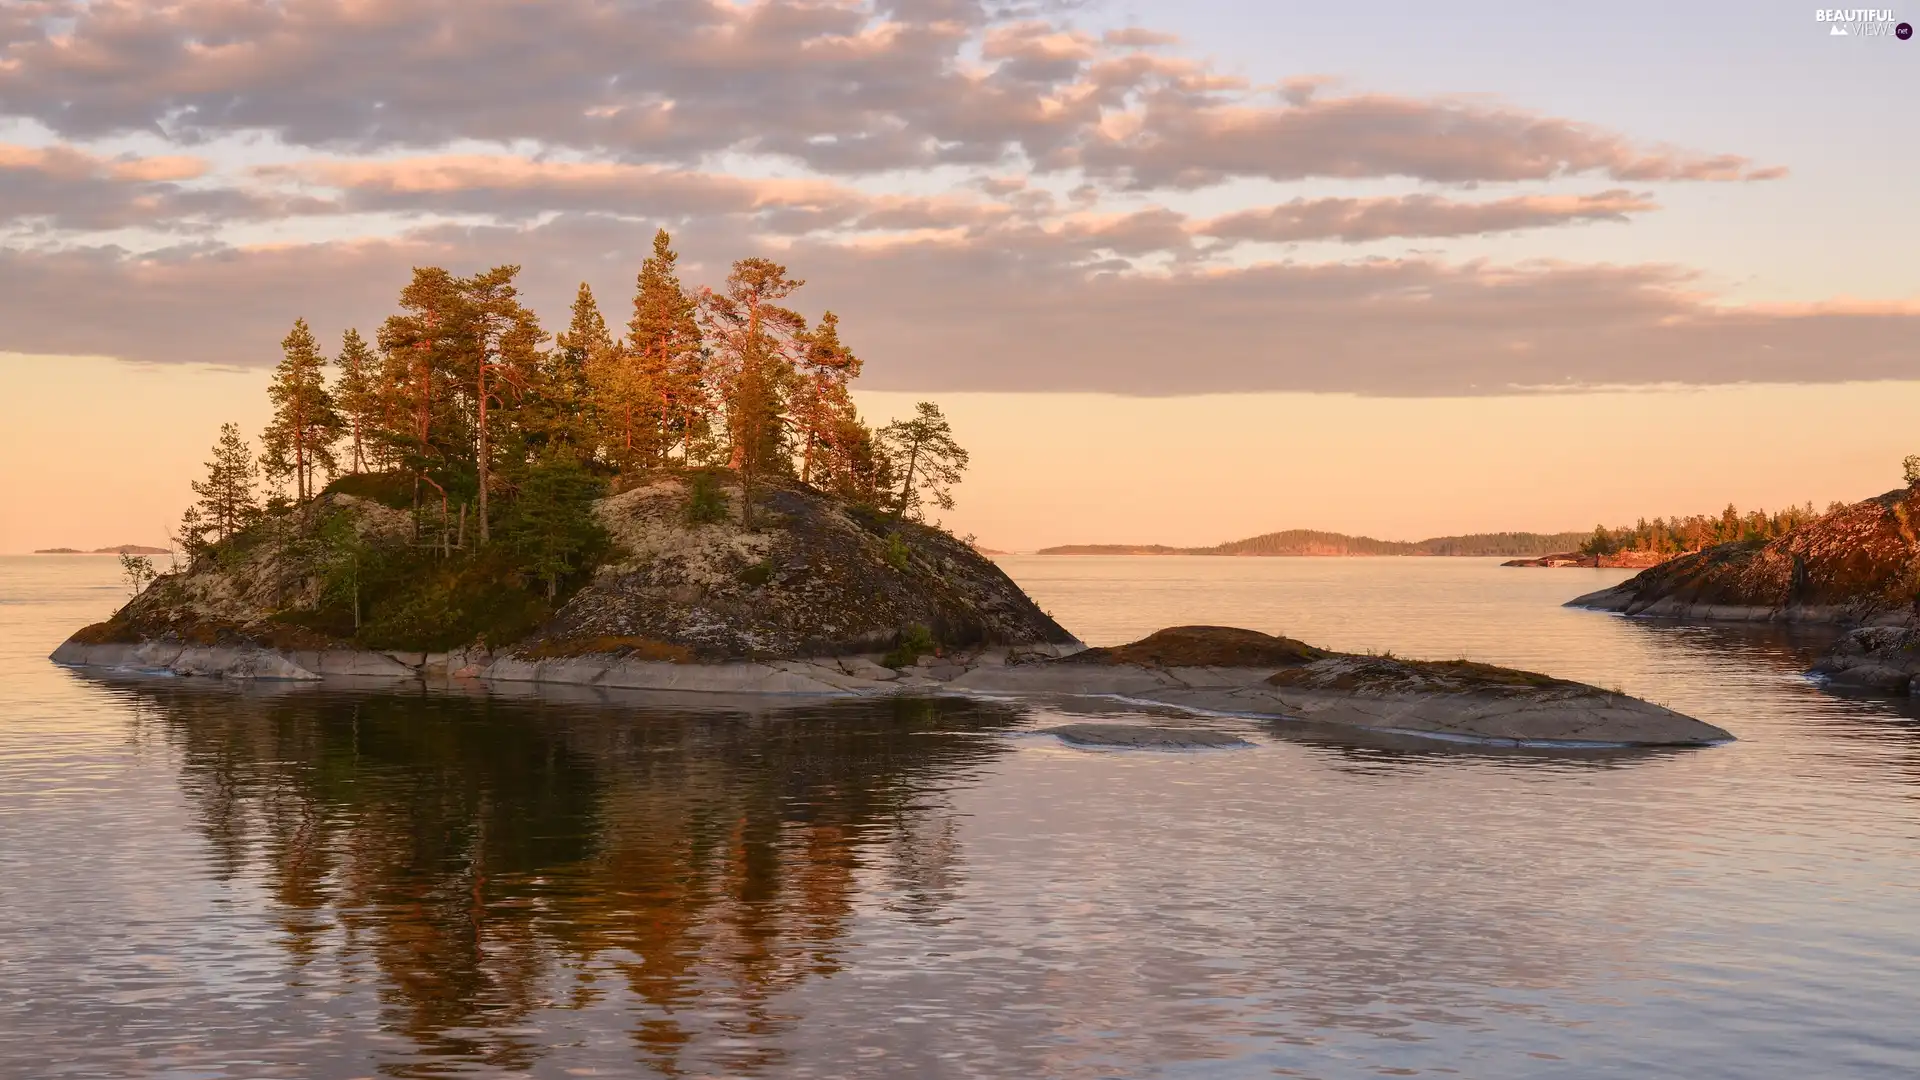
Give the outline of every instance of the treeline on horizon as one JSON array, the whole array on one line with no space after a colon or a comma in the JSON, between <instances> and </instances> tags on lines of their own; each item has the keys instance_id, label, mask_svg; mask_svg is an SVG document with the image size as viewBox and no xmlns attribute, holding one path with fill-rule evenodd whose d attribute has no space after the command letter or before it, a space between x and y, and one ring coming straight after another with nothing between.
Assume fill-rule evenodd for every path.
<instances>
[{"instance_id":1,"label":"treeline on horizon","mask_svg":"<svg viewBox=\"0 0 1920 1080\"><path fill-rule=\"evenodd\" d=\"M1822 516L1811 503L1774 512L1740 510L1730 504L1720 513L1641 519L1631 526L1597 526L1592 532L1496 532L1437 537L1416 541L1391 541L1318 530L1297 529L1274 532L1211 546L1197 547L1113 544L1062 545L1039 549L1037 555L1099 554L1273 556L1394 556L1537 557L1552 554L1612 555L1630 551L1675 555L1733 541L1767 541ZM1834 501L1827 512L1845 505Z\"/></svg>"}]
</instances>

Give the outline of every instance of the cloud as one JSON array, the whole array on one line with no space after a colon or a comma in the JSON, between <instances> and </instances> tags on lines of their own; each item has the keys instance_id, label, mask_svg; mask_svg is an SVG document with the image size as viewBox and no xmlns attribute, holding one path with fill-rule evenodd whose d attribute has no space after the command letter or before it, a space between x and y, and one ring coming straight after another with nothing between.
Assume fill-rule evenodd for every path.
<instances>
[{"instance_id":1,"label":"cloud","mask_svg":"<svg viewBox=\"0 0 1920 1080\"><path fill-rule=\"evenodd\" d=\"M327 206L318 199L268 197L223 187L188 187L176 182L201 178L209 169L203 158L179 155L143 157L127 155L109 157L66 146L34 147L0 143L0 223L46 230L78 231L144 227L175 231L210 231L230 222L287 214L323 212Z\"/></svg>"},{"instance_id":2,"label":"cloud","mask_svg":"<svg viewBox=\"0 0 1920 1080\"><path fill-rule=\"evenodd\" d=\"M1298 199L1273 207L1233 212L1194 225L1192 232L1221 239L1272 242L1327 240L1362 242L1393 237L1438 238L1511 231L1595 221L1625 222L1628 215L1658 209L1651 197L1616 189L1593 194L1558 196L1528 195L1481 202L1458 201L1428 194L1389 197Z\"/></svg>"},{"instance_id":3,"label":"cloud","mask_svg":"<svg viewBox=\"0 0 1920 1080\"><path fill-rule=\"evenodd\" d=\"M1131 188L1190 187L1237 177L1406 177L1452 183L1529 180L1593 172L1623 181L1761 179L1779 174L1735 155L1640 147L1616 133L1503 105L1370 94L1322 97L1316 77L1286 81L1277 99L1195 60L1139 50L1167 37L1141 28L1092 37L1050 19L996 20L978 3L860 5L844 2L693 0L653 3L570 0L285 0L271 5L222 0L43 2L0 26L0 109L77 141L154 130L184 141L263 131L294 145L339 149L438 148L460 140L539 143L634 161L692 166L720 152L774 155L826 172L851 174L946 165L1080 169Z\"/></svg>"},{"instance_id":4,"label":"cloud","mask_svg":"<svg viewBox=\"0 0 1920 1080\"><path fill-rule=\"evenodd\" d=\"M1082 263L1076 242L1030 237L1025 244L987 247L934 239L864 247L807 240L768 250L810 283L795 299L809 312L833 309L867 362L870 387L901 390L1100 391L1145 395L1284 390L1403 396L1499 394L1622 385L1829 382L1911 377L1920 310L1905 306L1754 308L1719 306L1700 297L1686 271L1665 266L1451 265L1421 258L1316 265L1278 264L1157 273L1115 272ZM523 263L528 295L551 321L563 320L574 282L590 280L611 314L623 308L652 226L589 216L567 216L532 228L435 228L401 239L243 250L206 245L132 258L118 251L0 252L0 319L12 350L116 355L136 360L268 363L292 318L303 315L329 336L352 324L371 331L414 265L439 262L461 273L502 262ZM738 236L695 228L677 236L692 282L718 280L729 257L753 253Z\"/></svg>"}]
</instances>

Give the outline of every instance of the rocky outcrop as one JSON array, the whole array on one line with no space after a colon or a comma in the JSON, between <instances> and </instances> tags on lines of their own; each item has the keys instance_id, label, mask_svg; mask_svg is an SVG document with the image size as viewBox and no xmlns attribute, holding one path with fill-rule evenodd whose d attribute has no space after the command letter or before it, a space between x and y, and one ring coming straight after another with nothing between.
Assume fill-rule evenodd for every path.
<instances>
[{"instance_id":1,"label":"rocky outcrop","mask_svg":"<svg viewBox=\"0 0 1920 1080\"><path fill-rule=\"evenodd\" d=\"M1532 558L1516 558L1500 563L1505 567L1535 567L1558 568L1574 567L1593 568L1625 568L1640 569L1653 567L1667 560L1667 556L1641 551L1627 551L1613 554L1596 556L1573 552L1554 553Z\"/></svg>"},{"instance_id":2,"label":"rocky outcrop","mask_svg":"<svg viewBox=\"0 0 1920 1080\"><path fill-rule=\"evenodd\" d=\"M335 675L466 680L508 691L519 685L562 685L594 690L836 696L948 693L1098 697L1188 710L1483 743L1558 746L1707 745L1732 739L1726 731L1631 697L1548 676L1464 661L1424 662L1333 653L1289 639L1234 628L1177 626L1126 646L1088 651L1069 644L951 650L905 662L872 654L751 661L699 662L607 653L539 658L479 651L444 654L178 646L162 643L66 643L54 656L65 664L241 678L309 679ZM1118 745L1145 737L1075 728L1061 737L1085 745Z\"/></svg>"},{"instance_id":3,"label":"rocky outcrop","mask_svg":"<svg viewBox=\"0 0 1920 1080\"><path fill-rule=\"evenodd\" d=\"M920 651L1078 644L989 559L940 529L844 503L801 485L768 488L757 498L754 528L740 526L737 490L721 521L691 523L687 477L663 473L653 483L600 500L593 509L613 542L611 555L551 617L529 621L509 639L469 644L511 654L495 677L519 680L529 671L577 667L605 669L595 680L645 670L645 685L706 679L684 671L667 680L646 664L767 664L907 648ZM353 637L355 621L339 614L343 584L341 529L350 528L360 551L412 552L427 574L446 564L414 542L411 514L347 494L329 492L299 515L269 519L196 560L189 569L163 575L107 622L79 630L56 657L64 662L172 671L290 679L306 674L403 675L489 666L466 662L430 663L453 641L373 638L375 645L438 645L440 652L369 650ZM307 659L268 675L248 659L266 654ZM411 621L448 637L431 616Z\"/></svg>"},{"instance_id":4,"label":"rocky outcrop","mask_svg":"<svg viewBox=\"0 0 1920 1080\"><path fill-rule=\"evenodd\" d=\"M1430 662L1330 653L1281 638L1270 638L1275 659L1295 654L1292 660L1251 667L1205 666L1157 666L1141 663L1088 663L1075 656L1052 662L976 668L952 681L954 687L1002 693L1098 694L1213 713L1294 719L1379 732L1486 743L1542 746L1709 745L1734 738L1723 729L1625 695L1539 674L1464 661ZM1164 640L1186 640L1191 648L1214 634L1226 657L1241 656L1251 631L1195 627L1160 632ZM1150 638L1117 651L1148 647Z\"/></svg>"},{"instance_id":5,"label":"rocky outcrop","mask_svg":"<svg viewBox=\"0 0 1920 1080\"><path fill-rule=\"evenodd\" d=\"M623 554L600 570L517 654L531 660L600 654L703 661L763 661L891 650L910 627L922 627L930 641L948 648L1072 643L1074 638L1041 610L995 563L946 531L842 503L800 486L769 490L756 502L757 528L741 529L734 510L724 522L690 525L686 519L687 493L679 479L670 477L601 501L596 511Z\"/></svg>"},{"instance_id":6,"label":"rocky outcrop","mask_svg":"<svg viewBox=\"0 0 1920 1080\"><path fill-rule=\"evenodd\" d=\"M1920 635L1920 631L1910 626L1873 626L1856 629L1843 636L1808 672L1832 684L1903 694L1920 692Z\"/></svg>"},{"instance_id":7,"label":"rocky outcrop","mask_svg":"<svg viewBox=\"0 0 1920 1080\"><path fill-rule=\"evenodd\" d=\"M1734 542L1668 560L1614 587L1577 597L1567 605L1638 615L1729 621L1767 621L1868 625L1904 622L1920 604L1920 502L1910 490L1904 489L1840 508L1769 542Z\"/></svg>"}]
</instances>

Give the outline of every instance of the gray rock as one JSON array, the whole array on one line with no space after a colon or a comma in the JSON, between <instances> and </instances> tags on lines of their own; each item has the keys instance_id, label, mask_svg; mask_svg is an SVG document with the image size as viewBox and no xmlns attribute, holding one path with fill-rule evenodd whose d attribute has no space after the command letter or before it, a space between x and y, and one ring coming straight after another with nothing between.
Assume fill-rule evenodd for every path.
<instances>
[{"instance_id":1,"label":"gray rock","mask_svg":"<svg viewBox=\"0 0 1920 1080\"><path fill-rule=\"evenodd\" d=\"M1078 723L1043 729L1038 733L1054 735L1068 744L1077 746L1140 749L1197 749L1249 747L1255 744L1230 733L1208 729L1180 728L1114 723Z\"/></svg>"}]
</instances>

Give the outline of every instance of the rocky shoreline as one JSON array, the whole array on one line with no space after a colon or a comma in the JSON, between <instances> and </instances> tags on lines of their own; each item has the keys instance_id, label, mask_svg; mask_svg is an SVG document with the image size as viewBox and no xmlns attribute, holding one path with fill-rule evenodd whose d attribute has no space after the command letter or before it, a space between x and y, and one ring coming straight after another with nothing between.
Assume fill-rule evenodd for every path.
<instances>
[{"instance_id":1,"label":"rocky shoreline","mask_svg":"<svg viewBox=\"0 0 1920 1080\"><path fill-rule=\"evenodd\" d=\"M153 673L310 682L331 678L449 681L508 689L514 684L550 684L620 691L668 691L734 694L849 696L942 693L1113 698L1201 713L1297 720L1382 733L1519 745L1606 746L1698 746L1730 741L1729 732L1649 703L1566 680L1466 662L1423 662L1330 653L1287 639L1231 628L1182 626L1113 650L1047 644L945 652L897 667L886 667L875 654L767 661L676 662L615 655L588 655L540 659L475 650L435 653L271 649L255 645L203 646L158 642L89 644L70 640L53 653L54 661L77 667Z\"/></svg>"}]
</instances>

